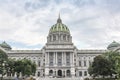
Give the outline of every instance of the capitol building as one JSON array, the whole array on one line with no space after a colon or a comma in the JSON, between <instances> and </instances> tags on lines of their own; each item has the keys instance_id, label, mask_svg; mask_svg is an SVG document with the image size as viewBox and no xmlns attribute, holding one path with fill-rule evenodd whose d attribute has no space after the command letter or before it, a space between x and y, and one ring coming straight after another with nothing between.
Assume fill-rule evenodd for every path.
<instances>
[{"instance_id":1,"label":"capitol building","mask_svg":"<svg viewBox=\"0 0 120 80\"><path fill-rule=\"evenodd\" d=\"M64 24L63 23L59 15L59 17L57 20L56 24L55 24L50 28L49 33L47 37L47 42L43 47L42 49L38 50L12 50L11 46L5 42L1 43L0 45L0 49L6 52L9 58L16 59L14 60L23 59L27 59L31 60L36 63L37 67L37 68L36 72L35 77L47 77L51 76L56 77L84 77L82 78L90 77L90 75L88 73L88 68L93 61L95 56L100 55L110 50L114 50L120 47L120 44L114 41L109 45L108 46L106 49L102 50L87 50L81 50L77 49L77 48L72 41L72 36L68 27Z\"/></svg>"}]
</instances>

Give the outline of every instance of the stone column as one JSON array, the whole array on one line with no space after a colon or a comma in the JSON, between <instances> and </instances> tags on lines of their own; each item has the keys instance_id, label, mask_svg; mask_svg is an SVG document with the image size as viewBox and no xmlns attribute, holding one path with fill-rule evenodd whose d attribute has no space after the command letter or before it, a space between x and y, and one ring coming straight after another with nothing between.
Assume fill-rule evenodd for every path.
<instances>
[{"instance_id":1,"label":"stone column","mask_svg":"<svg viewBox=\"0 0 120 80\"><path fill-rule=\"evenodd\" d=\"M56 62L55 58L56 60L55 53L54 51L53 55L54 53L54 57L53 61L54 59L53 63L54 61L53 66L55 66Z\"/></svg>"},{"instance_id":2,"label":"stone column","mask_svg":"<svg viewBox=\"0 0 120 80\"><path fill-rule=\"evenodd\" d=\"M66 69L65 71L65 78L66 76Z\"/></svg>"},{"instance_id":3,"label":"stone column","mask_svg":"<svg viewBox=\"0 0 120 80\"><path fill-rule=\"evenodd\" d=\"M70 51L70 66L72 66L72 53Z\"/></svg>"},{"instance_id":4,"label":"stone column","mask_svg":"<svg viewBox=\"0 0 120 80\"><path fill-rule=\"evenodd\" d=\"M64 52L64 65L66 65L66 52Z\"/></svg>"},{"instance_id":5,"label":"stone column","mask_svg":"<svg viewBox=\"0 0 120 80\"><path fill-rule=\"evenodd\" d=\"M48 57L46 56L48 56L46 52L45 54L45 64L47 67L48 61Z\"/></svg>"},{"instance_id":6,"label":"stone column","mask_svg":"<svg viewBox=\"0 0 120 80\"><path fill-rule=\"evenodd\" d=\"M57 60L56 62L57 56L56 55L57 53L55 51L55 66L57 66Z\"/></svg>"},{"instance_id":7,"label":"stone column","mask_svg":"<svg viewBox=\"0 0 120 80\"><path fill-rule=\"evenodd\" d=\"M74 53L72 53L72 63L74 67Z\"/></svg>"},{"instance_id":8,"label":"stone column","mask_svg":"<svg viewBox=\"0 0 120 80\"><path fill-rule=\"evenodd\" d=\"M49 51L48 53L48 67L49 65Z\"/></svg>"},{"instance_id":9,"label":"stone column","mask_svg":"<svg viewBox=\"0 0 120 80\"><path fill-rule=\"evenodd\" d=\"M58 65L57 56L58 56L56 51L56 65Z\"/></svg>"},{"instance_id":10,"label":"stone column","mask_svg":"<svg viewBox=\"0 0 120 80\"><path fill-rule=\"evenodd\" d=\"M62 66L64 66L64 55L62 51Z\"/></svg>"}]
</instances>

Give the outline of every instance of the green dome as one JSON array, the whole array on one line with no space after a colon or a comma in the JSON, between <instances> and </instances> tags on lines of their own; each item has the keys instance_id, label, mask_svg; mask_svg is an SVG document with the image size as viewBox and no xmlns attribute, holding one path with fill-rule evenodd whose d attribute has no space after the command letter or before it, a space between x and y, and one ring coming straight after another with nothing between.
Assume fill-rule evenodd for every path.
<instances>
[{"instance_id":1,"label":"green dome","mask_svg":"<svg viewBox=\"0 0 120 80\"><path fill-rule=\"evenodd\" d=\"M64 32L68 32L69 33L70 32L68 28L65 24L62 24L62 20L60 19L60 15L59 17L56 24L52 26L49 32L51 33L56 32L60 32L58 31Z\"/></svg>"},{"instance_id":2,"label":"green dome","mask_svg":"<svg viewBox=\"0 0 120 80\"><path fill-rule=\"evenodd\" d=\"M67 26L61 23L56 23L58 24L53 25L50 30L50 33L60 31L64 32L68 32L69 34L69 30Z\"/></svg>"},{"instance_id":3,"label":"green dome","mask_svg":"<svg viewBox=\"0 0 120 80\"><path fill-rule=\"evenodd\" d=\"M5 41L1 44L0 45L1 47L11 49L10 45L8 45Z\"/></svg>"},{"instance_id":4,"label":"green dome","mask_svg":"<svg viewBox=\"0 0 120 80\"><path fill-rule=\"evenodd\" d=\"M107 49L108 49L120 46L120 44L115 41L114 41L109 45L108 45Z\"/></svg>"}]
</instances>

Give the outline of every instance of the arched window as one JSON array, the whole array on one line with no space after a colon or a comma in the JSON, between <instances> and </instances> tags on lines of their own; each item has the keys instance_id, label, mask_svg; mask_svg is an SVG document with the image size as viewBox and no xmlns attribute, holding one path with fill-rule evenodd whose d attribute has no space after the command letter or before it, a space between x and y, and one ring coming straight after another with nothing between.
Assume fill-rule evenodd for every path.
<instances>
[{"instance_id":1,"label":"arched window","mask_svg":"<svg viewBox=\"0 0 120 80\"><path fill-rule=\"evenodd\" d=\"M54 34L53 36L53 41L55 41L56 40L56 36Z\"/></svg>"},{"instance_id":2,"label":"arched window","mask_svg":"<svg viewBox=\"0 0 120 80\"><path fill-rule=\"evenodd\" d=\"M50 34L49 39L51 42L52 40L52 38Z\"/></svg>"},{"instance_id":3,"label":"arched window","mask_svg":"<svg viewBox=\"0 0 120 80\"><path fill-rule=\"evenodd\" d=\"M50 76L54 75L53 74L53 70L50 70L49 73Z\"/></svg>"},{"instance_id":4,"label":"arched window","mask_svg":"<svg viewBox=\"0 0 120 80\"><path fill-rule=\"evenodd\" d=\"M90 62L89 60L89 67L92 63L91 60Z\"/></svg>"},{"instance_id":5,"label":"arched window","mask_svg":"<svg viewBox=\"0 0 120 80\"><path fill-rule=\"evenodd\" d=\"M66 35L63 35L63 40L66 40Z\"/></svg>"}]
</instances>

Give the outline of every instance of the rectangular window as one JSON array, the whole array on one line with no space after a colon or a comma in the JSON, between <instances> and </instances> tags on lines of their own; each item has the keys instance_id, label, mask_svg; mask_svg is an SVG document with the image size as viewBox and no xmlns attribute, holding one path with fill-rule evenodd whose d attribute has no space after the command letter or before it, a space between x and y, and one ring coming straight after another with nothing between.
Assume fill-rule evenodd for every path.
<instances>
[{"instance_id":1,"label":"rectangular window","mask_svg":"<svg viewBox=\"0 0 120 80\"><path fill-rule=\"evenodd\" d=\"M84 76L87 76L87 71L84 71Z\"/></svg>"},{"instance_id":2,"label":"rectangular window","mask_svg":"<svg viewBox=\"0 0 120 80\"><path fill-rule=\"evenodd\" d=\"M38 61L38 65L40 68L40 61Z\"/></svg>"},{"instance_id":3,"label":"rectangular window","mask_svg":"<svg viewBox=\"0 0 120 80\"><path fill-rule=\"evenodd\" d=\"M82 76L82 71L79 71L79 76Z\"/></svg>"},{"instance_id":4,"label":"rectangular window","mask_svg":"<svg viewBox=\"0 0 120 80\"><path fill-rule=\"evenodd\" d=\"M84 61L84 67L86 67L86 61Z\"/></svg>"},{"instance_id":5,"label":"rectangular window","mask_svg":"<svg viewBox=\"0 0 120 80\"><path fill-rule=\"evenodd\" d=\"M90 60L89 62L89 66L92 64Z\"/></svg>"},{"instance_id":6,"label":"rectangular window","mask_svg":"<svg viewBox=\"0 0 120 80\"><path fill-rule=\"evenodd\" d=\"M80 68L82 65L80 60L79 63Z\"/></svg>"}]
</instances>

